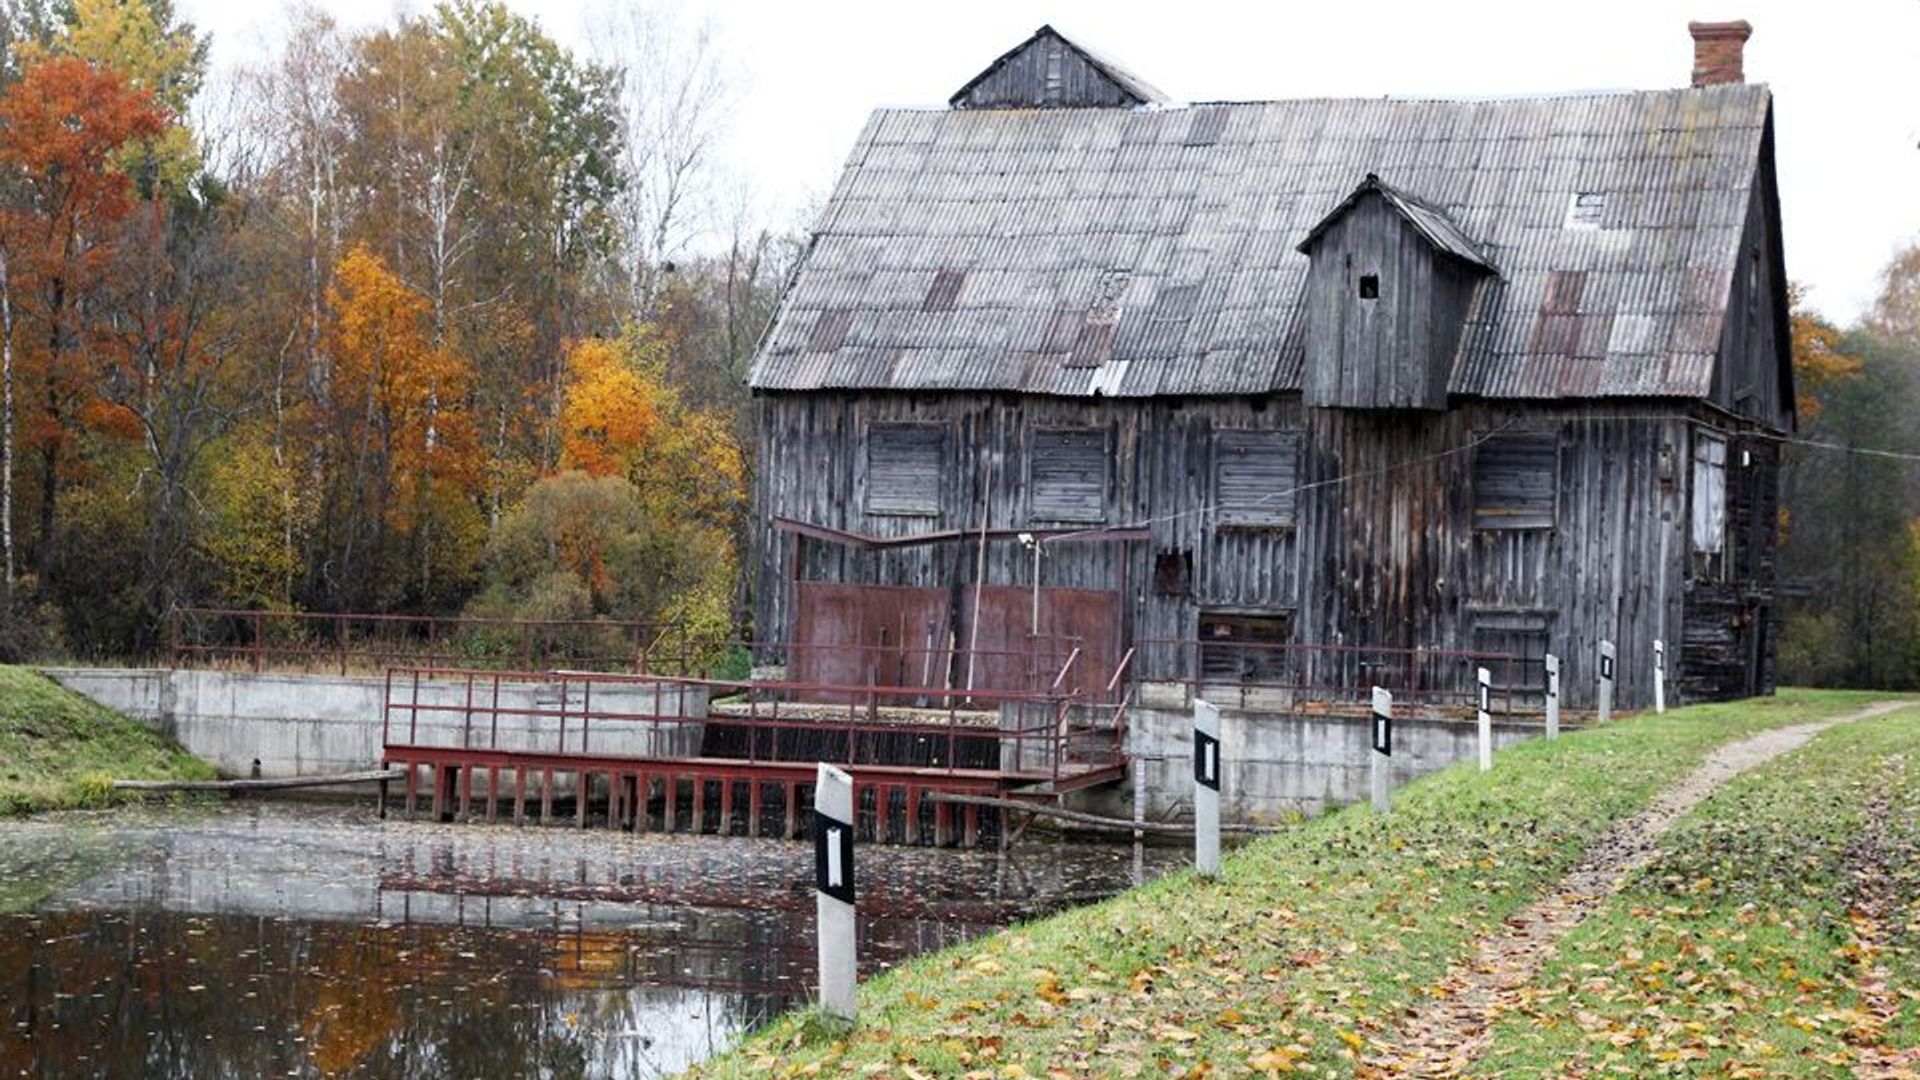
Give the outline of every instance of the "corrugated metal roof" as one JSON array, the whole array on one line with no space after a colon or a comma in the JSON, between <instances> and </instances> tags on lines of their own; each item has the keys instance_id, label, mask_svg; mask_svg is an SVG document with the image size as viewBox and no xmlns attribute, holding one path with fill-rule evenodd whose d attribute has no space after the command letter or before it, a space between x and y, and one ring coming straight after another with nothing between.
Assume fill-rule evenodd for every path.
<instances>
[{"instance_id":1,"label":"corrugated metal roof","mask_svg":"<svg viewBox=\"0 0 1920 1080\"><path fill-rule=\"evenodd\" d=\"M1307 258L1295 248L1364 174L1386 176L1435 242L1468 250L1498 270L1481 288L1450 382L1453 393L1493 397L1706 396L1771 101L1763 85L1725 86L1574 97L1468 101L1318 100L1197 106L1226 113L1195 140L1195 109L877 111L861 135L753 370L750 384L765 391L846 388L1008 390L1067 395L1243 394L1299 387ZM926 302L941 273L965 275L951 309ZM1569 213L1580 195L1604 195L1597 224Z\"/></svg>"}]
</instances>

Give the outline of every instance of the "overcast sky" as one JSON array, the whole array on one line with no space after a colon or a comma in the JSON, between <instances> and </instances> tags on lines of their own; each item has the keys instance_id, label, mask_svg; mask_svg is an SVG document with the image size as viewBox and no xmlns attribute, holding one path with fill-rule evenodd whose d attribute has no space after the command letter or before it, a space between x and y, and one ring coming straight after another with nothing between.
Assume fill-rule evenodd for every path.
<instances>
[{"instance_id":1,"label":"overcast sky","mask_svg":"<svg viewBox=\"0 0 1920 1080\"><path fill-rule=\"evenodd\" d=\"M1815 306L1845 323L1873 299L1880 270L1892 253L1920 233L1920 0L1708 0L1703 4L1626 0L1587 3L1382 0L1354 3L1062 0L1041 4L991 0L948 6L900 0L710 0L624 0L666 6L688 23L710 22L730 72L735 98L725 158L775 221L791 221L823 198L868 113L879 105L936 105L999 54L1047 21L1134 71L1178 101L1429 94L1474 96L1687 85L1693 55L1686 20L1747 18L1756 28L1747 49L1746 76L1774 89L1788 271L1812 288ZM229 0L176 0L182 14L213 34L215 66L245 62L270 47L279 18L274 2L241 6ZM581 48L587 0L507 0L567 46ZM425 5L384 0L316 0L347 27L377 23Z\"/></svg>"}]
</instances>

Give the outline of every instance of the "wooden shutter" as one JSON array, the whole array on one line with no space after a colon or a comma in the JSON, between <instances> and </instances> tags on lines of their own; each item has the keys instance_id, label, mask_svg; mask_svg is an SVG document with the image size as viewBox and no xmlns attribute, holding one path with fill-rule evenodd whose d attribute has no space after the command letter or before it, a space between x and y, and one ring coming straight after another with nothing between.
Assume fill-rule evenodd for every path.
<instances>
[{"instance_id":1,"label":"wooden shutter","mask_svg":"<svg viewBox=\"0 0 1920 1080\"><path fill-rule=\"evenodd\" d=\"M1554 527L1558 480L1556 435L1531 433L1494 436L1476 447L1473 465L1474 523L1475 529L1549 529Z\"/></svg>"},{"instance_id":2,"label":"wooden shutter","mask_svg":"<svg viewBox=\"0 0 1920 1080\"><path fill-rule=\"evenodd\" d=\"M1726 458L1727 444L1725 439L1698 433L1693 442L1693 478L1691 528L1693 550L1698 554L1719 554L1723 551L1726 519Z\"/></svg>"},{"instance_id":3,"label":"wooden shutter","mask_svg":"<svg viewBox=\"0 0 1920 1080\"><path fill-rule=\"evenodd\" d=\"M937 516L940 511L943 469L944 428L934 423L871 424L867 431L867 455L865 509L870 514L916 515Z\"/></svg>"},{"instance_id":4,"label":"wooden shutter","mask_svg":"<svg viewBox=\"0 0 1920 1080\"><path fill-rule=\"evenodd\" d=\"M1213 463L1213 495L1216 524L1232 526L1290 526L1294 523L1299 472L1299 435L1293 432L1227 430L1215 433Z\"/></svg>"},{"instance_id":5,"label":"wooden shutter","mask_svg":"<svg viewBox=\"0 0 1920 1080\"><path fill-rule=\"evenodd\" d=\"M1031 442L1032 450L1029 471L1029 507L1031 519L1046 521L1104 522L1108 474L1108 454L1105 432L1099 429L1055 429L1034 431Z\"/></svg>"}]
</instances>

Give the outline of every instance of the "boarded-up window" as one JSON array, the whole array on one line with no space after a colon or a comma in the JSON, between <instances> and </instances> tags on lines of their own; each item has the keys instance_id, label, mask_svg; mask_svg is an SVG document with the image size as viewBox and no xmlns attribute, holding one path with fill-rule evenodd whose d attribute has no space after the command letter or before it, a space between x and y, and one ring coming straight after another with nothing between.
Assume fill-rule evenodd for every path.
<instances>
[{"instance_id":1,"label":"boarded-up window","mask_svg":"<svg viewBox=\"0 0 1920 1080\"><path fill-rule=\"evenodd\" d=\"M1475 448L1473 467L1474 523L1475 529L1549 529L1554 527L1557 490L1557 437L1551 433L1495 435Z\"/></svg>"},{"instance_id":2,"label":"boarded-up window","mask_svg":"<svg viewBox=\"0 0 1920 1080\"><path fill-rule=\"evenodd\" d=\"M1199 657L1201 681L1210 684L1252 684L1285 685L1289 670L1287 645L1292 641L1292 614L1266 614L1260 615L1202 612L1199 622Z\"/></svg>"},{"instance_id":3,"label":"boarded-up window","mask_svg":"<svg viewBox=\"0 0 1920 1080\"><path fill-rule=\"evenodd\" d=\"M1045 429L1032 432L1029 477L1029 516L1037 521L1104 522L1108 474L1108 455L1105 433L1099 429Z\"/></svg>"},{"instance_id":4,"label":"boarded-up window","mask_svg":"<svg viewBox=\"0 0 1920 1080\"><path fill-rule=\"evenodd\" d=\"M915 515L936 516L940 510L943 470L944 428L936 423L871 424L867 431L867 456L865 510L871 514Z\"/></svg>"},{"instance_id":5,"label":"boarded-up window","mask_svg":"<svg viewBox=\"0 0 1920 1080\"><path fill-rule=\"evenodd\" d=\"M1299 466L1299 435L1293 432L1227 430L1214 434L1213 493L1217 524L1233 526L1290 526L1294 523Z\"/></svg>"},{"instance_id":6,"label":"boarded-up window","mask_svg":"<svg viewBox=\"0 0 1920 1080\"><path fill-rule=\"evenodd\" d=\"M1693 441L1693 484L1691 518L1692 546L1696 554L1720 554L1724 545L1726 509L1726 441L1718 437L1700 434Z\"/></svg>"}]
</instances>

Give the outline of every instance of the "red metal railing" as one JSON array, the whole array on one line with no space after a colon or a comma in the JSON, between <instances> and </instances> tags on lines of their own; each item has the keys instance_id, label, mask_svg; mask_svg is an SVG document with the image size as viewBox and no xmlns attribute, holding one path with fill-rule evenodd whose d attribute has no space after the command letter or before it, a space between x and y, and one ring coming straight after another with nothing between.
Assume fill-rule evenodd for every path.
<instances>
[{"instance_id":1,"label":"red metal railing","mask_svg":"<svg viewBox=\"0 0 1920 1080\"><path fill-rule=\"evenodd\" d=\"M1075 699L1061 694L886 686L858 687L859 701L820 705L822 694L847 692L846 687L783 682L754 683L581 672L511 672L454 668L396 667L387 671L382 743L389 748L501 751L556 756L695 757L702 748L610 743L608 732L631 732L636 726L658 732L698 725L731 728L741 743L739 760L749 763L797 760L781 753L783 739L791 753L803 739L806 759L853 765L893 765L903 739L920 742L927 759L919 767L962 771L962 742L1000 748L975 767L1055 781L1072 765L1092 762L1097 755L1068 756L1067 710ZM711 714L707 703L723 695L731 700L726 713ZM629 695L636 689L648 696L639 708ZM1119 761L1116 746L1097 762ZM943 702L933 709L921 703L930 696Z\"/></svg>"},{"instance_id":2,"label":"red metal railing","mask_svg":"<svg viewBox=\"0 0 1920 1080\"><path fill-rule=\"evenodd\" d=\"M677 672L709 667L726 652L726 642L697 636L674 624L619 620L537 620L361 613L321 613L209 608L178 608L169 616L168 649L171 664L181 667L234 665L257 671L280 669L376 670L391 665L494 667L524 670L553 666L615 671L649 671L665 667Z\"/></svg>"},{"instance_id":3,"label":"red metal railing","mask_svg":"<svg viewBox=\"0 0 1920 1080\"><path fill-rule=\"evenodd\" d=\"M829 677L794 679L815 684L917 686L946 691L972 682L979 691L1040 691L1058 684L1082 643L1076 638L1028 634L1018 647L967 650L951 647L757 641L693 634L677 624L615 620L535 620L355 613L317 613L211 608L177 609L169 618L168 658L175 667L235 666L251 670L319 670L376 672L390 666L528 671L552 668L700 678L745 678L756 658L782 660L791 671L816 672Z\"/></svg>"}]
</instances>

